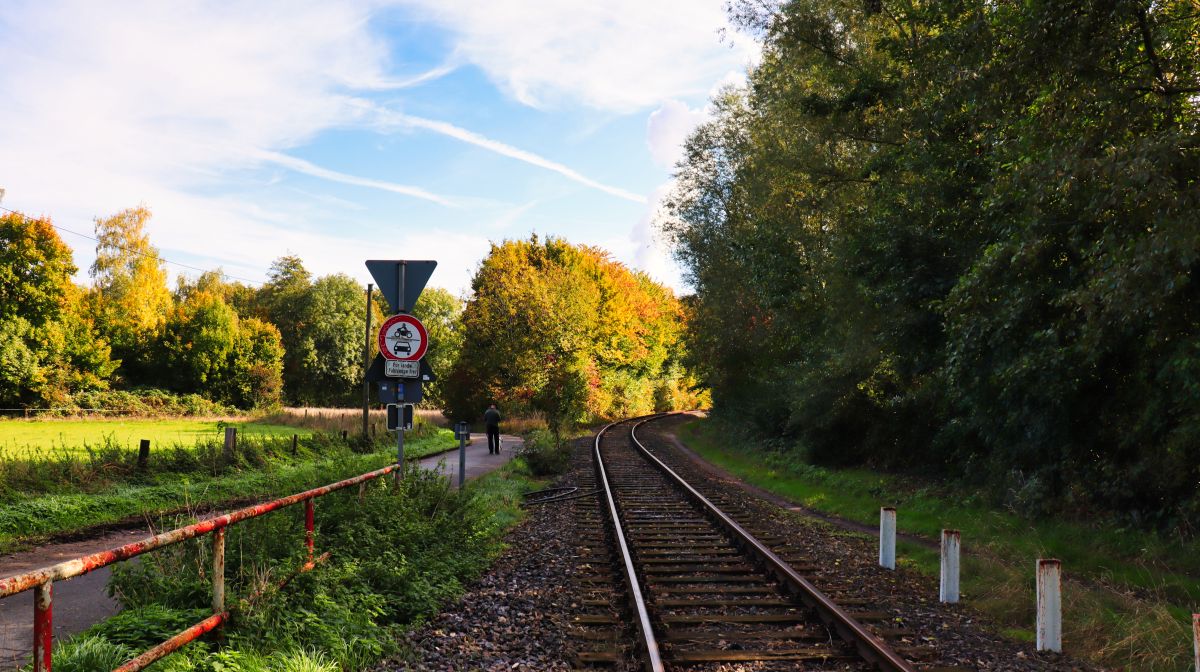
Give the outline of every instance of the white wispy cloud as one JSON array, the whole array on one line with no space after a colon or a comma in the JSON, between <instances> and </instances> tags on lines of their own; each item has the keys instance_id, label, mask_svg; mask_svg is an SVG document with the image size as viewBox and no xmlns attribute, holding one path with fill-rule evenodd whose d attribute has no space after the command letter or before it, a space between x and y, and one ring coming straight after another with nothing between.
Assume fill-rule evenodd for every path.
<instances>
[{"instance_id":1,"label":"white wispy cloud","mask_svg":"<svg viewBox=\"0 0 1200 672\"><path fill-rule=\"evenodd\" d=\"M396 90L412 88L442 78L456 71L459 67L458 63L448 62L421 73L409 77L386 79L365 79L354 83L355 88L363 90Z\"/></svg>"},{"instance_id":2,"label":"white wispy cloud","mask_svg":"<svg viewBox=\"0 0 1200 672\"><path fill-rule=\"evenodd\" d=\"M720 30L732 35L723 0L555 0L551 2L528 0L394 0L453 34L457 55L480 68L518 100L533 106L584 105L623 113L657 105L661 100L703 94L728 71L742 69L758 50L750 39L721 43L717 36Z\"/></svg>"},{"instance_id":3,"label":"white wispy cloud","mask_svg":"<svg viewBox=\"0 0 1200 672\"><path fill-rule=\"evenodd\" d=\"M64 225L86 231L92 219L144 202L155 211L150 233L165 255L202 266L221 264L242 277L260 277L272 258L290 250L304 257L316 273L359 269L363 258L377 256L383 216L388 218L387 240L405 239L403 254L452 258L434 278L459 291L468 286L472 266L487 252L487 240L471 229L471 219L512 223L535 206L497 202L495 195L473 192L477 182L456 186L453 172L413 171L425 161L419 139L395 149L412 185L370 174L380 156L360 162L325 162L329 152L355 151L353 132L379 129L381 105L397 107L428 90L420 87L468 68L478 68L511 97L539 107L591 107L610 115L663 109L646 136L656 157L665 156L682 126L668 100L695 102L719 78L745 64L747 49L719 44L715 33L726 25L721 0L587 1L347 0L161 1L7 0L0 2L0 170L7 206L54 217ZM390 114L391 127L434 133L515 160L625 201L651 206L636 184L616 186L573 169L569 153L551 158L433 117L454 119L456 101L438 101L423 116ZM403 62L404 46L386 33L393 18L411 19L413 14L444 29L450 46L440 66L428 67L428 53L414 63ZM283 168L329 182L328 193L274 182ZM396 194L383 208L343 184ZM420 217L430 203L457 206L445 220ZM89 245L73 240L82 269L90 263ZM470 104L488 104L493 92L474 87ZM346 173L319 164L363 166ZM543 199L551 197L535 189L523 198Z\"/></svg>"},{"instance_id":4,"label":"white wispy cloud","mask_svg":"<svg viewBox=\"0 0 1200 672\"><path fill-rule=\"evenodd\" d=\"M453 206L452 202L445 198L418 187L346 174L321 167L302 159L277 152L261 150L254 152L255 156L268 163L273 163L294 171L327 180L381 190L427 200L445 206Z\"/></svg>"},{"instance_id":5,"label":"white wispy cloud","mask_svg":"<svg viewBox=\"0 0 1200 672\"><path fill-rule=\"evenodd\" d=\"M487 137L475 132L450 123L387 110L371 106L379 116L379 122L384 127L398 127L425 130L443 135L537 167L552 171L580 184L626 200L638 203L646 203L645 196L617 187L605 184L584 175L570 167L539 155Z\"/></svg>"},{"instance_id":6,"label":"white wispy cloud","mask_svg":"<svg viewBox=\"0 0 1200 672\"><path fill-rule=\"evenodd\" d=\"M392 76L391 49L370 27L377 3L265 0L246 3L136 1L98 4L87 0L10 0L0 4L0 86L7 98L0 110L0 185L9 190L5 205L53 217L64 225L87 232L93 219L142 202L152 207L151 236L167 257L203 266L222 265L239 276L260 278L272 258L292 248L317 270L356 272L378 241L359 240L336 227L321 229L341 213L316 199L273 197L255 186L271 184L262 168L276 166L329 181L377 189L447 206L450 200L423 187L337 172L285 154L330 129L365 126L359 95L363 90L411 88L449 73L453 62L408 78ZM459 233L431 227L420 233L424 255ZM86 269L93 255L86 240L71 240L78 267ZM486 253L487 239L475 236L463 246ZM460 288L470 279L464 270L454 281Z\"/></svg>"}]
</instances>

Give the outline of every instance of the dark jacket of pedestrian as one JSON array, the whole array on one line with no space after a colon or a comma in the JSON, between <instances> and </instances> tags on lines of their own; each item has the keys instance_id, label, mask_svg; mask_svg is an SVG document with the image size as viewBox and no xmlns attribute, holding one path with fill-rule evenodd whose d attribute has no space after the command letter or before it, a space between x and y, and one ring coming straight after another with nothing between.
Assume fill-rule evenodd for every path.
<instances>
[{"instance_id":1,"label":"dark jacket of pedestrian","mask_svg":"<svg viewBox=\"0 0 1200 672\"><path fill-rule=\"evenodd\" d=\"M499 423L501 419L501 415L493 403L484 413L484 418L489 450L489 454L500 454L501 444L500 440Z\"/></svg>"}]
</instances>

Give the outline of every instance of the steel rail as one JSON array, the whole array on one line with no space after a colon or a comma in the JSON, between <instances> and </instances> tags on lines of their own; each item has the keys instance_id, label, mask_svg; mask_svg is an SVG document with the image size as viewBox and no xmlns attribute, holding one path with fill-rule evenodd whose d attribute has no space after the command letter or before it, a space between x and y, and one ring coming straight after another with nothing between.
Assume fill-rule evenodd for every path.
<instances>
[{"instance_id":1,"label":"steel rail","mask_svg":"<svg viewBox=\"0 0 1200 672\"><path fill-rule=\"evenodd\" d=\"M791 566L725 513L646 448L636 436L637 429L648 422L675 414L664 414L637 421L631 429L630 437L639 452L696 502L700 504L711 517L765 564L776 576L793 590L805 605L816 611L823 622L837 632L842 639L854 645L860 655L879 669L888 672L915 672L915 668L895 652L881 639L869 631L810 582L795 571Z\"/></svg>"},{"instance_id":2,"label":"steel rail","mask_svg":"<svg viewBox=\"0 0 1200 672\"><path fill-rule=\"evenodd\" d=\"M656 637L653 632L644 594L637 576L631 553L622 528L617 507L604 465L600 450L601 439L606 432L618 423L610 423L597 433L594 443L594 462L598 480L606 501L606 507L621 556L625 577L635 608L642 652L647 670L651 672L661 672L665 671Z\"/></svg>"}]
</instances>

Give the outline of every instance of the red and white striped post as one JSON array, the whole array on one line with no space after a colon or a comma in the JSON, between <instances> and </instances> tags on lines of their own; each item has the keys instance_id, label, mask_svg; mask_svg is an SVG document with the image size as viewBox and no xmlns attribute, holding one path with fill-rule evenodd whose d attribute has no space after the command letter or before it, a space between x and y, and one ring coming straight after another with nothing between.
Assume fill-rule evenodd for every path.
<instances>
[{"instance_id":1,"label":"red and white striped post","mask_svg":"<svg viewBox=\"0 0 1200 672\"><path fill-rule=\"evenodd\" d=\"M34 672L50 672L52 664L53 623L52 616L52 603L53 581L47 581L35 587L34 604Z\"/></svg>"},{"instance_id":2,"label":"red and white striped post","mask_svg":"<svg viewBox=\"0 0 1200 672\"><path fill-rule=\"evenodd\" d=\"M309 499L305 501L305 544L307 551L307 562L309 565L313 564L314 552L314 499Z\"/></svg>"}]
</instances>

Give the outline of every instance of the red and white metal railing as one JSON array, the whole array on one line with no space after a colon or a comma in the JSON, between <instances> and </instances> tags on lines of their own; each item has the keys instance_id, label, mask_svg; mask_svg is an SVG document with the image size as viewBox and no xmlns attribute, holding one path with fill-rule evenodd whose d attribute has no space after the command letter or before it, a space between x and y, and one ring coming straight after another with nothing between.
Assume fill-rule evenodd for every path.
<instances>
[{"instance_id":1,"label":"red and white metal railing","mask_svg":"<svg viewBox=\"0 0 1200 672\"><path fill-rule=\"evenodd\" d=\"M82 575L103 567L164 547L212 533L213 567L212 615L123 665L113 672L132 672L143 669L152 663L219 627L228 620L230 613L225 606L225 528L233 524L302 502L305 506L305 543L308 559L295 573L308 571L329 555L314 559L314 500L329 493L366 482L396 471L399 465L390 465L383 468L331 484L245 508L156 535L116 548L71 560L36 570L0 579L0 599L31 590L35 590L34 625L34 672L50 672L52 664L52 605L53 583Z\"/></svg>"}]
</instances>

